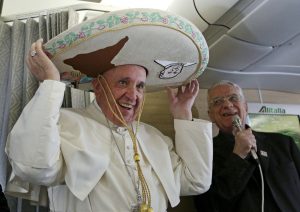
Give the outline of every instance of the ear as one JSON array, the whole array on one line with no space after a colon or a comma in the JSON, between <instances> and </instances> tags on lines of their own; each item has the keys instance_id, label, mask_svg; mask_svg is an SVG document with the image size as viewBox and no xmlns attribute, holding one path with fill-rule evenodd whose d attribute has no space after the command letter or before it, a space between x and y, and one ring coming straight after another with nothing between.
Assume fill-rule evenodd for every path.
<instances>
[{"instance_id":1,"label":"ear","mask_svg":"<svg viewBox=\"0 0 300 212\"><path fill-rule=\"evenodd\" d=\"M215 121L214 117L210 111L209 109L207 112L210 119L212 123L215 123Z\"/></svg>"},{"instance_id":2,"label":"ear","mask_svg":"<svg viewBox=\"0 0 300 212\"><path fill-rule=\"evenodd\" d=\"M245 109L248 114L248 105L246 101L245 102Z\"/></svg>"},{"instance_id":3,"label":"ear","mask_svg":"<svg viewBox=\"0 0 300 212\"><path fill-rule=\"evenodd\" d=\"M99 83L100 83L98 79L96 78L95 77L92 81L92 85L95 93L98 93L101 89L101 87Z\"/></svg>"}]
</instances>

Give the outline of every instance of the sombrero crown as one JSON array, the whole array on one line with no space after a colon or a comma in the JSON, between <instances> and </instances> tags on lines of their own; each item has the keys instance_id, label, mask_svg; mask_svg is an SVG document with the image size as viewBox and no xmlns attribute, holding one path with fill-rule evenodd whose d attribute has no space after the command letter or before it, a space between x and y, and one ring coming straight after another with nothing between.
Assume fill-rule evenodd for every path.
<instances>
[{"instance_id":1,"label":"sombrero crown","mask_svg":"<svg viewBox=\"0 0 300 212\"><path fill-rule=\"evenodd\" d=\"M45 44L45 50L51 55L51 59L60 71L62 80L76 81L80 88L86 89L85 84L89 84L92 78L96 77L100 74L118 65L133 64L139 65L145 67L148 72L147 83L147 91L155 91L168 86L177 86L182 84L201 75L208 63L209 54L206 42L202 34L197 27L183 17L164 11L153 9L126 9L107 13L79 24L60 34Z\"/></svg>"}]
</instances>

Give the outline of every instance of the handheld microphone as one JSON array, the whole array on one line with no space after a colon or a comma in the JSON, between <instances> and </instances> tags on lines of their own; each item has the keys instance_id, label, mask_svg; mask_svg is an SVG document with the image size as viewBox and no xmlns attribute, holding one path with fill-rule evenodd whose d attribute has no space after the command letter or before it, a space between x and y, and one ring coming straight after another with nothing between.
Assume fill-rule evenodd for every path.
<instances>
[{"instance_id":1,"label":"handheld microphone","mask_svg":"<svg viewBox=\"0 0 300 212\"><path fill-rule=\"evenodd\" d=\"M238 131L242 131L243 129L241 122L241 120L239 116L238 115L234 115L232 121L232 126L238 130ZM257 161L258 161L258 157L255 151L255 149L251 148L250 152L253 158Z\"/></svg>"},{"instance_id":2,"label":"handheld microphone","mask_svg":"<svg viewBox=\"0 0 300 212\"><path fill-rule=\"evenodd\" d=\"M264 189L265 190L263 174L260 162L254 148L251 148L250 152L252 157L253 157L257 164L259 169L261 180L261 193L262 197L261 202L261 211L264 212L265 200L264 193L265 193ZM238 130L238 131L242 131L243 130L243 126L242 126L240 117L238 115L234 115L232 121L232 126Z\"/></svg>"}]
</instances>

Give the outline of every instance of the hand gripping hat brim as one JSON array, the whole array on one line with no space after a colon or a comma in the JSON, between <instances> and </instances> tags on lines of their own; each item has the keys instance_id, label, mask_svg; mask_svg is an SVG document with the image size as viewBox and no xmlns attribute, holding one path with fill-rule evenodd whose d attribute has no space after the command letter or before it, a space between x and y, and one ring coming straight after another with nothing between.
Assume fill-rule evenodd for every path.
<instances>
[{"instance_id":1,"label":"hand gripping hat brim","mask_svg":"<svg viewBox=\"0 0 300 212\"><path fill-rule=\"evenodd\" d=\"M79 88L88 89L91 79L106 71L119 65L134 64L142 66L146 68L148 72L146 84L147 91L156 91L168 86L176 86L181 85L201 75L207 66L209 56L207 44L202 34L197 27L183 17L167 12L154 9L126 9L107 13L79 24L60 34L48 42L44 45L46 52L51 55L52 60L61 73L61 79L67 81L75 81Z\"/></svg>"}]
</instances>

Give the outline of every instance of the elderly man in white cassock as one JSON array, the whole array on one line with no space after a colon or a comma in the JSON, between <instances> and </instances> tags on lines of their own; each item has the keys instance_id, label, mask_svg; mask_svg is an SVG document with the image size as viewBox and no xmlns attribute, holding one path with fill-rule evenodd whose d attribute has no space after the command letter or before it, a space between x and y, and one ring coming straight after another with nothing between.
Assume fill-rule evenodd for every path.
<instances>
[{"instance_id":1,"label":"elderly man in white cassock","mask_svg":"<svg viewBox=\"0 0 300 212\"><path fill-rule=\"evenodd\" d=\"M178 16L155 10L135 9L108 13L77 26L67 31L45 44L40 39L32 44L27 63L31 72L41 83L35 95L25 108L9 136L6 151L12 166L13 173L10 184L18 180L27 181L35 185L45 185L48 189L50 211L87 212L153 211L158 212L166 211L169 203L174 207L178 204L180 195L192 195L206 192L211 184L212 166L212 146L211 123L203 120L193 119L191 109L199 89L196 77L200 75L206 66L208 58L207 46L201 34L192 24ZM167 87L176 134L175 144L154 127L139 121L142 112L146 87L151 91ZM91 85L96 98L87 108L81 109L61 108L66 85L62 81L71 81L79 87ZM180 86L176 92L169 86ZM111 23L112 18L121 22Z\"/></svg>"}]
</instances>

